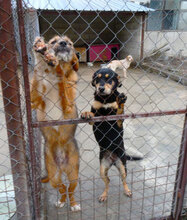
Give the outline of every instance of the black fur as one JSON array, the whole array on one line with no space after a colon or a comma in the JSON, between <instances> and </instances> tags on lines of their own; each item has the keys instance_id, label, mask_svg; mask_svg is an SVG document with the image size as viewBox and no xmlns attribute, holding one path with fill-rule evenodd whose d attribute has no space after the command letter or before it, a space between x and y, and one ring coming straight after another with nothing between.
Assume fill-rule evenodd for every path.
<instances>
[{"instance_id":1,"label":"black fur","mask_svg":"<svg viewBox=\"0 0 187 220\"><path fill-rule=\"evenodd\" d=\"M112 156L109 158L113 161L111 165L115 165L116 159L120 159L126 168L126 160L137 160L141 158L135 157L131 157L126 155L124 146L123 137L123 127L119 127L116 120L113 121L107 121L95 122L93 126L93 129L94 135L100 147L100 161L105 157ZM94 73L92 83L93 86L98 83L102 83L101 84L112 81L114 82L114 85L112 89L112 93L108 95L99 94L98 92L94 92L94 100L106 104L115 102L121 95L125 95L122 93L120 94L117 90L118 87L121 86L117 73L116 73L110 69L106 68L103 68ZM94 109L92 105L91 112L94 113L94 116L101 116L116 115L117 111L117 109L111 108L106 108ZM107 73L109 76L108 78L104 78ZM103 75L99 78L98 76L99 74ZM124 103L126 101L126 97L125 99Z\"/></svg>"}]
</instances>

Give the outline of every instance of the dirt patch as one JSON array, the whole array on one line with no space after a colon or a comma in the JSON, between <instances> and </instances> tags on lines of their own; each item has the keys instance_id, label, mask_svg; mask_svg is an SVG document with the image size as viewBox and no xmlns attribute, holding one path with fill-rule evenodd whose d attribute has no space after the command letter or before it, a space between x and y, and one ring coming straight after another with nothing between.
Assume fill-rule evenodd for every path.
<instances>
[{"instance_id":1,"label":"dirt patch","mask_svg":"<svg viewBox=\"0 0 187 220\"><path fill-rule=\"evenodd\" d=\"M154 72L158 73L158 74L171 79L183 85L186 85L187 87L187 60L184 58L179 59L174 57L169 57L163 58L162 56L162 59L152 59L154 58L145 59L141 64L142 68L146 69L148 71Z\"/></svg>"}]
</instances>

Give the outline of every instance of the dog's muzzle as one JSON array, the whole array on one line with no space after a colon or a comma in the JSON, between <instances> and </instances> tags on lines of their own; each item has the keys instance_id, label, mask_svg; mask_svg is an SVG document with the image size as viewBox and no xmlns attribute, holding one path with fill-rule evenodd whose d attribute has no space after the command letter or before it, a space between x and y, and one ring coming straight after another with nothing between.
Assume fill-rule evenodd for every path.
<instances>
[{"instance_id":1,"label":"dog's muzzle","mask_svg":"<svg viewBox=\"0 0 187 220\"><path fill-rule=\"evenodd\" d=\"M71 48L68 47L67 42L63 41L62 40L59 44L59 45L56 49L55 54L59 59L65 61L65 62L69 62L70 61L72 57L72 53Z\"/></svg>"},{"instance_id":2,"label":"dog's muzzle","mask_svg":"<svg viewBox=\"0 0 187 220\"><path fill-rule=\"evenodd\" d=\"M98 89L99 93L104 93L105 89L103 86L100 86Z\"/></svg>"},{"instance_id":3,"label":"dog's muzzle","mask_svg":"<svg viewBox=\"0 0 187 220\"><path fill-rule=\"evenodd\" d=\"M66 41L62 41L59 43L61 47L66 47L67 45Z\"/></svg>"},{"instance_id":4,"label":"dog's muzzle","mask_svg":"<svg viewBox=\"0 0 187 220\"><path fill-rule=\"evenodd\" d=\"M67 43L64 41L60 42L60 43L56 51L56 54L65 52L68 53L70 52L69 48L67 47Z\"/></svg>"}]
</instances>

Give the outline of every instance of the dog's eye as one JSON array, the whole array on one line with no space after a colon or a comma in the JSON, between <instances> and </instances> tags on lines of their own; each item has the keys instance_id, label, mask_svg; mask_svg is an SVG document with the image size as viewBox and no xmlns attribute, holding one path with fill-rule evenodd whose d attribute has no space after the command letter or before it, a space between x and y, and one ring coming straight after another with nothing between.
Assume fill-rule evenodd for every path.
<instances>
[{"instance_id":1,"label":"dog's eye","mask_svg":"<svg viewBox=\"0 0 187 220\"><path fill-rule=\"evenodd\" d=\"M69 42L68 45L72 46L72 43Z\"/></svg>"},{"instance_id":2,"label":"dog's eye","mask_svg":"<svg viewBox=\"0 0 187 220\"><path fill-rule=\"evenodd\" d=\"M55 40L50 43L53 44L54 44L58 41Z\"/></svg>"}]
</instances>

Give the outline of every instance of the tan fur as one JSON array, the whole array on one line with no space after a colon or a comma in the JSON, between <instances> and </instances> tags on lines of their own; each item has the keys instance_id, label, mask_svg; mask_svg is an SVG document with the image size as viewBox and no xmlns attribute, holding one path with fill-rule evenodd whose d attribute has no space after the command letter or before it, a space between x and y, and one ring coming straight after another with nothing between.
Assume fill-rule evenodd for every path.
<instances>
[{"instance_id":1,"label":"tan fur","mask_svg":"<svg viewBox=\"0 0 187 220\"><path fill-rule=\"evenodd\" d=\"M110 108L117 109L118 107L118 106L117 102L114 102L105 104L98 101L94 101L92 105L94 109L106 108Z\"/></svg>"},{"instance_id":2,"label":"tan fur","mask_svg":"<svg viewBox=\"0 0 187 220\"><path fill-rule=\"evenodd\" d=\"M100 195L99 200L101 202L105 201L107 200L109 187L110 180L108 176L108 172L109 168L104 166L102 163L100 166L100 175L105 184L105 188L102 194Z\"/></svg>"},{"instance_id":3,"label":"tan fur","mask_svg":"<svg viewBox=\"0 0 187 220\"><path fill-rule=\"evenodd\" d=\"M32 108L36 110L38 121L59 120L68 119L77 117L77 113L75 104L76 92L77 73L79 66L78 59L75 54L73 44L69 38L65 36L61 37L57 36L50 40L48 44L45 43L43 38L36 38L33 48L35 56L35 66L33 78L31 84L31 100ZM40 128L45 139L45 163L48 175L48 176L41 180L44 183L49 181L54 188L57 188L62 195L59 203L62 204L66 201L66 187L62 182L61 175L65 172L70 183L68 190L70 203L71 207L76 207L77 204L74 198L74 192L77 185L79 166L79 154L74 137L76 125L63 125L59 126L47 127ZM62 41L66 42L69 49L67 56L68 60L62 60L56 51ZM55 40L56 40L56 44L49 44Z\"/></svg>"},{"instance_id":4,"label":"tan fur","mask_svg":"<svg viewBox=\"0 0 187 220\"><path fill-rule=\"evenodd\" d=\"M109 68L113 70L113 71L117 71L115 70L118 69L118 68L123 70L124 77L127 78L127 70L130 66L131 62L133 61L133 57L130 55L128 55L125 59L119 60L114 60L110 62L107 66L107 68Z\"/></svg>"},{"instance_id":5,"label":"tan fur","mask_svg":"<svg viewBox=\"0 0 187 220\"><path fill-rule=\"evenodd\" d=\"M118 96L117 101L118 106L117 113L115 114L119 115L124 114L124 103L120 103L119 97ZM117 123L119 127L122 127L123 125L123 120L118 120Z\"/></svg>"}]
</instances>

